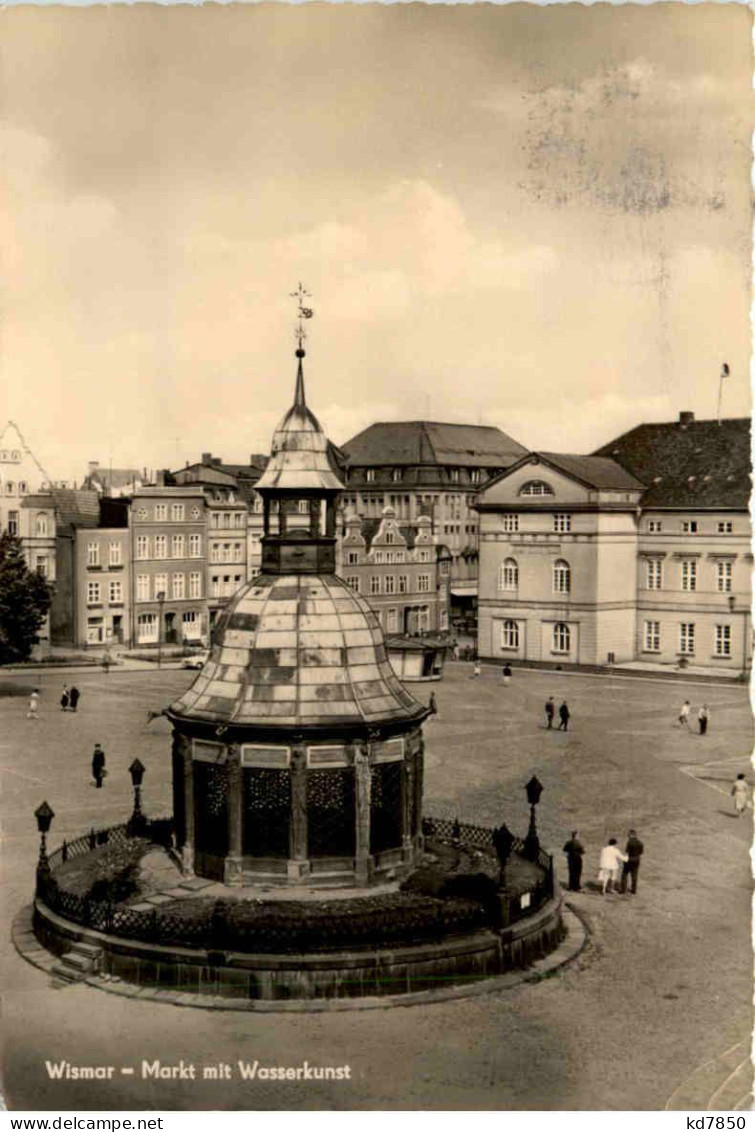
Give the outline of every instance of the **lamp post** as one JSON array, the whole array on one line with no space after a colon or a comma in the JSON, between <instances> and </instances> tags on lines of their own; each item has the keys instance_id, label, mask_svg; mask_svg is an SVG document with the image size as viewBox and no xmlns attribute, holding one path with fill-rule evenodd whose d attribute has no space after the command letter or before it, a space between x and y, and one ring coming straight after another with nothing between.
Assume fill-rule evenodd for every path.
<instances>
[{"instance_id":1,"label":"lamp post","mask_svg":"<svg viewBox=\"0 0 755 1132\"><path fill-rule=\"evenodd\" d=\"M530 819L529 828L523 844L523 854L529 861L536 861L541 846L537 835L535 810L544 788L534 774L525 787L528 803L530 807Z\"/></svg>"},{"instance_id":2,"label":"lamp post","mask_svg":"<svg viewBox=\"0 0 755 1132\"><path fill-rule=\"evenodd\" d=\"M131 777L134 790L134 806L132 815L127 826L127 832L132 836L138 836L143 832L146 822L141 809L141 786L146 769L139 759L135 758L129 768L129 772Z\"/></svg>"},{"instance_id":3,"label":"lamp post","mask_svg":"<svg viewBox=\"0 0 755 1132\"><path fill-rule=\"evenodd\" d=\"M55 817L54 812L47 802L45 800L35 811L35 816L40 837L40 850L37 868L38 873L45 873L49 872L49 865L46 850L46 836L50 828L52 820Z\"/></svg>"},{"instance_id":4,"label":"lamp post","mask_svg":"<svg viewBox=\"0 0 755 1132\"><path fill-rule=\"evenodd\" d=\"M159 591L157 595L156 594L159 607L158 622L158 657L157 661L159 669L161 666L161 655L163 624L163 609L166 596L165 591Z\"/></svg>"}]
</instances>

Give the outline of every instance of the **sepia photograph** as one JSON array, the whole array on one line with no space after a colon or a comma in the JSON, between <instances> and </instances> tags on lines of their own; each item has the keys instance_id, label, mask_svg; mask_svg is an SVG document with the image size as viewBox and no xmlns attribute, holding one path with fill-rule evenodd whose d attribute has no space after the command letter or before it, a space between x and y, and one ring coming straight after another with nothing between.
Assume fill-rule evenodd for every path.
<instances>
[{"instance_id":1,"label":"sepia photograph","mask_svg":"<svg viewBox=\"0 0 755 1132\"><path fill-rule=\"evenodd\" d=\"M744 4L312 3L7 5L0 51L4 195L0 375L0 745L2 857L2 1106L12 1112L725 1112L739 1129L752 1105L752 523L751 519L752 13Z\"/></svg>"}]
</instances>

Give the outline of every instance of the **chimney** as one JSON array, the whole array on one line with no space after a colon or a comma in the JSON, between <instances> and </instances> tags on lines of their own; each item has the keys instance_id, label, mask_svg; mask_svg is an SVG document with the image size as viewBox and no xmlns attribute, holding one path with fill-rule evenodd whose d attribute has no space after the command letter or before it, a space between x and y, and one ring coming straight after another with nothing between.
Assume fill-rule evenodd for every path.
<instances>
[{"instance_id":1,"label":"chimney","mask_svg":"<svg viewBox=\"0 0 755 1132\"><path fill-rule=\"evenodd\" d=\"M93 460L94 461L89 461L88 465L89 469L89 473L91 474L96 471L99 467L99 461Z\"/></svg>"},{"instance_id":2,"label":"chimney","mask_svg":"<svg viewBox=\"0 0 755 1132\"><path fill-rule=\"evenodd\" d=\"M213 462L213 458L211 453L202 453L201 462L203 466L210 466Z\"/></svg>"},{"instance_id":3,"label":"chimney","mask_svg":"<svg viewBox=\"0 0 755 1132\"><path fill-rule=\"evenodd\" d=\"M679 416L679 424L680 428L685 429L692 423L694 422L694 412L690 411L680 411Z\"/></svg>"},{"instance_id":4,"label":"chimney","mask_svg":"<svg viewBox=\"0 0 755 1132\"><path fill-rule=\"evenodd\" d=\"M156 471L156 486L163 487L166 485L166 469Z\"/></svg>"}]
</instances>

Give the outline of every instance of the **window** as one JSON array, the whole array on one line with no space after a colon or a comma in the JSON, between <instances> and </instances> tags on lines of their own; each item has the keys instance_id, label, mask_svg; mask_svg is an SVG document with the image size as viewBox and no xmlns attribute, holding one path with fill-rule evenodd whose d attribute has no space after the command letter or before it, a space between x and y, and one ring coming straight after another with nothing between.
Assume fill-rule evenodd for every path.
<instances>
[{"instance_id":1,"label":"window","mask_svg":"<svg viewBox=\"0 0 755 1132\"><path fill-rule=\"evenodd\" d=\"M149 556L149 538L145 535L138 535L136 539L136 556L137 560L146 560Z\"/></svg>"},{"instance_id":2,"label":"window","mask_svg":"<svg viewBox=\"0 0 755 1132\"><path fill-rule=\"evenodd\" d=\"M554 521L553 526L554 531L562 533L571 531L571 514L558 513L553 516Z\"/></svg>"},{"instance_id":3,"label":"window","mask_svg":"<svg viewBox=\"0 0 755 1132\"><path fill-rule=\"evenodd\" d=\"M426 574L419 574L417 579L418 585L417 587L419 592L430 592L430 575Z\"/></svg>"},{"instance_id":4,"label":"window","mask_svg":"<svg viewBox=\"0 0 755 1132\"><path fill-rule=\"evenodd\" d=\"M44 513L39 513L36 517L35 529L37 537L46 537L48 534L48 516Z\"/></svg>"},{"instance_id":5,"label":"window","mask_svg":"<svg viewBox=\"0 0 755 1132\"><path fill-rule=\"evenodd\" d=\"M731 561L721 561L717 563L717 586L718 592L729 593L732 591L732 567L733 565Z\"/></svg>"},{"instance_id":6,"label":"window","mask_svg":"<svg viewBox=\"0 0 755 1132\"><path fill-rule=\"evenodd\" d=\"M692 592L696 590L697 570L697 564L695 559L682 561L681 566L681 587L683 591Z\"/></svg>"},{"instance_id":7,"label":"window","mask_svg":"<svg viewBox=\"0 0 755 1132\"><path fill-rule=\"evenodd\" d=\"M146 574L138 574L136 581L136 601L148 601L150 598L150 577Z\"/></svg>"},{"instance_id":8,"label":"window","mask_svg":"<svg viewBox=\"0 0 755 1132\"><path fill-rule=\"evenodd\" d=\"M87 545L87 567L98 567L100 564L100 547L98 542L89 542Z\"/></svg>"},{"instance_id":9,"label":"window","mask_svg":"<svg viewBox=\"0 0 755 1132\"><path fill-rule=\"evenodd\" d=\"M661 559L649 559L646 563L646 588L650 590L661 590L663 581L663 564Z\"/></svg>"},{"instance_id":10,"label":"window","mask_svg":"<svg viewBox=\"0 0 755 1132\"><path fill-rule=\"evenodd\" d=\"M211 592L213 597L217 597L221 596L221 592L220 577L214 574L211 579Z\"/></svg>"},{"instance_id":11,"label":"window","mask_svg":"<svg viewBox=\"0 0 755 1132\"><path fill-rule=\"evenodd\" d=\"M370 483L375 481L375 468L370 468L366 470L365 479L367 480L365 481Z\"/></svg>"},{"instance_id":12,"label":"window","mask_svg":"<svg viewBox=\"0 0 755 1132\"><path fill-rule=\"evenodd\" d=\"M175 600L182 600L185 596L185 575L182 573L174 573L172 576L172 598Z\"/></svg>"},{"instance_id":13,"label":"window","mask_svg":"<svg viewBox=\"0 0 755 1132\"><path fill-rule=\"evenodd\" d=\"M683 533L694 534L698 533L698 522L695 520L682 521L681 527Z\"/></svg>"},{"instance_id":14,"label":"window","mask_svg":"<svg viewBox=\"0 0 755 1132\"><path fill-rule=\"evenodd\" d=\"M359 576L346 576L346 583L354 592L359 593L360 591L360 580Z\"/></svg>"},{"instance_id":15,"label":"window","mask_svg":"<svg viewBox=\"0 0 755 1132\"><path fill-rule=\"evenodd\" d=\"M187 639L191 639L195 640L201 638L201 625L200 618L196 611L185 611L182 615L183 638Z\"/></svg>"},{"instance_id":16,"label":"window","mask_svg":"<svg viewBox=\"0 0 755 1132\"><path fill-rule=\"evenodd\" d=\"M155 598L159 601L161 593L165 597L167 596L168 586L168 577L167 573L160 573L154 575L154 586Z\"/></svg>"},{"instance_id":17,"label":"window","mask_svg":"<svg viewBox=\"0 0 755 1132\"><path fill-rule=\"evenodd\" d=\"M244 524L243 520L244 518L243 512L237 512L233 514L233 524L234 528L243 528Z\"/></svg>"},{"instance_id":18,"label":"window","mask_svg":"<svg viewBox=\"0 0 755 1132\"><path fill-rule=\"evenodd\" d=\"M502 527L505 532L517 532L519 529L519 518L518 514L511 513L507 513L502 516Z\"/></svg>"},{"instance_id":19,"label":"window","mask_svg":"<svg viewBox=\"0 0 755 1132\"><path fill-rule=\"evenodd\" d=\"M157 642L158 638L158 625L157 616L153 613L143 613L138 615L137 620L137 638L140 643L151 642Z\"/></svg>"},{"instance_id":20,"label":"window","mask_svg":"<svg viewBox=\"0 0 755 1132\"><path fill-rule=\"evenodd\" d=\"M375 564L383 564L385 561L385 552L378 550L373 552L373 557Z\"/></svg>"},{"instance_id":21,"label":"window","mask_svg":"<svg viewBox=\"0 0 755 1132\"><path fill-rule=\"evenodd\" d=\"M199 598L202 596L201 591L201 574L198 572L192 572L189 576L189 596L192 598Z\"/></svg>"},{"instance_id":22,"label":"window","mask_svg":"<svg viewBox=\"0 0 755 1132\"><path fill-rule=\"evenodd\" d=\"M89 581L87 584L87 605L99 604L101 600L101 596L100 581Z\"/></svg>"},{"instance_id":23,"label":"window","mask_svg":"<svg viewBox=\"0 0 755 1132\"><path fill-rule=\"evenodd\" d=\"M100 644L104 642L104 626L102 617L87 618L87 644L94 645Z\"/></svg>"},{"instance_id":24,"label":"window","mask_svg":"<svg viewBox=\"0 0 755 1132\"><path fill-rule=\"evenodd\" d=\"M408 592L408 576L404 575L398 575L398 594L404 594Z\"/></svg>"},{"instance_id":25,"label":"window","mask_svg":"<svg viewBox=\"0 0 755 1132\"><path fill-rule=\"evenodd\" d=\"M137 512L138 519L143 520L147 520L147 509L144 507L140 507Z\"/></svg>"},{"instance_id":26,"label":"window","mask_svg":"<svg viewBox=\"0 0 755 1132\"><path fill-rule=\"evenodd\" d=\"M14 510L8 512L8 520L7 529L9 535L17 536L19 532L19 512Z\"/></svg>"},{"instance_id":27,"label":"window","mask_svg":"<svg viewBox=\"0 0 755 1132\"><path fill-rule=\"evenodd\" d=\"M394 633L396 632L398 623L397 618L397 611L395 608L387 610L386 619L386 631Z\"/></svg>"},{"instance_id":28,"label":"window","mask_svg":"<svg viewBox=\"0 0 755 1132\"><path fill-rule=\"evenodd\" d=\"M400 482L402 479L403 473L401 469L393 469L391 474L391 478L393 482Z\"/></svg>"},{"instance_id":29,"label":"window","mask_svg":"<svg viewBox=\"0 0 755 1132\"><path fill-rule=\"evenodd\" d=\"M212 511L210 517L211 527L215 529L219 528L220 524L220 517L218 512Z\"/></svg>"},{"instance_id":30,"label":"window","mask_svg":"<svg viewBox=\"0 0 755 1132\"><path fill-rule=\"evenodd\" d=\"M429 549L420 549L417 554L417 561L425 563L431 561L431 553Z\"/></svg>"},{"instance_id":31,"label":"window","mask_svg":"<svg viewBox=\"0 0 755 1132\"><path fill-rule=\"evenodd\" d=\"M183 534L178 534L171 537L171 556L174 558L183 558L185 555L185 542Z\"/></svg>"},{"instance_id":32,"label":"window","mask_svg":"<svg viewBox=\"0 0 755 1132\"><path fill-rule=\"evenodd\" d=\"M123 582L119 579L109 581L108 590L108 599L110 604L123 604Z\"/></svg>"},{"instance_id":33,"label":"window","mask_svg":"<svg viewBox=\"0 0 755 1132\"><path fill-rule=\"evenodd\" d=\"M25 481L19 481L18 486L18 490L19 494L27 494L27 485Z\"/></svg>"},{"instance_id":34,"label":"window","mask_svg":"<svg viewBox=\"0 0 755 1132\"><path fill-rule=\"evenodd\" d=\"M450 474L450 479L452 483L459 483L460 479L460 469L451 469Z\"/></svg>"},{"instance_id":35,"label":"window","mask_svg":"<svg viewBox=\"0 0 755 1132\"><path fill-rule=\"evenodd\" d=\"M191 534L189 537L189 556L193 558L200 557L201 555L201 534Z\"/></svg>"},{"instance_id":36,"label":"window","mask_svg":"<svg viewBox=\"0 0 755 1132\"><path fill-rule=\"evenodd\" d=\"M372 575L370 578L370 594L375 595L380 594L381 590L381 579L379 575Z\"/></svg>"},{"instance_id":37,"label":"window","mask_svg":"<svg viewBox=\"0 0 755 1132\"><path fill-rule=\"evenodd\" d=\"M395 575L390 574L385 576L384 581L384 591L386 595L393 595L396 591L396 580Z\"/></svg>"},{"instance_id":38,"label":"window","mask_svg":"<svg viewBox=\"0 0 755 1132\"><path fill-rule=\"evenodd\" d=\"M201 512L199 506L193 506L190 513L193 520L199 520Z\"/></svg>"},{"instance_id":39,"label":"window","mask_svg":"<svg viewBox=\"0 0 755 1132\"><path fill-rule=\"evenodd\" d=\"M235 563L239 563L243 561L243 543L237 542L233 544L233 560Z\"/></svg>"},{"instance_id":40,"label":"window","mask_svg":"<svg viewBox=\"0 0 755 1132\"><path fill-rule=\"evenodd\" d=\"M154 536L154 556L158 559L163 559L167 558L167 536L163 534Z\"/></svg>"},{"instance_id":41,"label":"window","mask_svg":"<svg viewBox=\"0 0 755 1132\"><path fill-rule=\"evenodd\" d=\"M719 521L717 524L717 532L720 534L729 534L733 533L733 525L732 521Z\"/></svg>"},{"instance_id":42,"label":"window","mask_svg":"<svg viewBox=\"0 0 755 1132\"><path fill-rule=\"evenodd\" d=\"M6 484L6 495L13 495L15 486L13 481L8 481Z\"/></svg>"},{"instance_id":43,"label":"window","mask_svg":"<svg viewBox=\"0 0 755 1132\"><path fill-rule=\"evenodd\" d=\"M481 483L482 478L482 474L480 470L474 469L471 473L471 481L473 484L477 484Z\"/></svg>"},{"instance_id":44,"label":"window","mask_svg":"<svg viewBox=\"0 0 755 1132\"><path fill-rule=\"evenodd\" d=\"M355 565L359 564L359 555L358 551L347 551L347 565Z\"/></svg>"},{"instance_id":45,"label":"window","mask_svg":"<svg viewBox=\"0 0 755 1132\"><path fill-rule=\"evenodd\" d=\"M46 555L36 555L36 570L42 577L46 577L48 573L48 559Z\"/></svg>"},{"instance_id":46,"label":"window","mask_svg":"<svg viewBox=\"0 0 755 1132\"><path fill-rule=\"evenodd\" d=\"M533 480L525 483L519 491L520 496L536 497L549 496L555 495L553 490L549 484L541 480Z\"/></svg>"},{"instance_id":47,"label":"window","mask_svg":"<svg viewBox=\"0 0 755 1132\"><path fill-rule=\"evenodd\" d=\"M644 621L644 650L650 652L660 652L660 621Z\"/></svg>"},{"instance_id":48,"label":"window","mask_svg":"<svg viewBox=\"0 0 755 1132\"><path fill-rule=\"evenodd\" d=\"M680 623L680 653L689 655L694 653L695 623Z\"/></svg>"},{"instance_id":49,"label":"window","mask_svg":"<svg viewBox=\"0 0 755 1132\"><path fill-rule=\"evenodd\" d=\"M557 593L569 594L571 589L571 572L569 564L564 560L556 560L553 569L553 591Z\"/></svg>"},{"instance_id":50,"label":"window","mask_svg":"<svg viewBox=\"0 0 755 1132\"><path fill-rule=\"evenodd\" d=\"M156 504L154 510L154 517L155 521L167 521L167 504Z\"/></svg>"},{"instance_id":51,"label":"window","mask_svg":"<svg viewBox=\"0 0 755 1132\"><path fill-rule=\"evenodd\" d=\"M122 546L120 542L112 542L109 546L109 565L114 567L122 565Z\"/></svg>"},{"instance_id":52,"label":"window","mask_svg":"<svg viewBox=\"0 0 755 1132\"><path fill-rule=\"evenodd\" d=\"M571 644L571 633L569 625L562 623L555 623L553 630L553 651L556 653L569 653Z\"/></svg>"},{"instance_id":53,"label":"window","mask_svg":"<svg viewBox=\"0 0 755 1132\"><path fill-rule=\"evenodd\" d=\"M393 545L395 542L395 535L393 531L387 531L385 534L385 541L387 545Z\"/></svg>"},{"instance_id":54,"label":"window","mask_svg":"<svg viewBox=\"0 0 755 1132\"><path fill-rule=\"evenodd\" d=\"M648 532L653 533L660 533L662 530L662 522L659 520L649 520L647 524L647 528Z\"/></svg>"},{"instance_id":55,"label":"window","mask_svg":"<svg viewBox=\"0 0 755 1132\"><path fill-rule=\"evenodd\" d=\"M171 506L171 521L184 521L185 515L185 505L182 503L173 503Z\"/></svg>"},{"instance_id":56,"label":"window","mask_svg":"<svg viewBox=\"0 0 755 1132\"><path fill-rule=\"evenodd\" d=\"M516 590L518 587L518 565L517 561L511 558L506 558L499 568L498 585L498 590Z\"/></svg>"},{"instance_id":57,"label":"window","mask_svg":"<svg viewBox=\"0 0 755 1132\"><path fill-rule=\"evenodd\" d=\"M715 627L715 655L719 657L727 657L731 656L731 626L727 624L722 625L718 624Z\"/></svg>"},{"instance_id":58,"label":"window","mask_svg":"<svg viewBox=\"0 0 755 1132\"><path fill-rule=\"evenodd\" d=\"M505 620L501 626L501 648L506 649L518 649L520 640L519 633L519 623L513 620Z\"/></svg>"}]
</instances>

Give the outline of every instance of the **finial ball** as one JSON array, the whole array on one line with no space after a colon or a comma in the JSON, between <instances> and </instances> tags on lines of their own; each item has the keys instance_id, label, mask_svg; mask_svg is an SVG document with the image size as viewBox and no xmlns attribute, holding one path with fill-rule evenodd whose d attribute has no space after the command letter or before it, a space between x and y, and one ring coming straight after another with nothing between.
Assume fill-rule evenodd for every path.
<instances>
[{"instance_id":1,"label":"finial ball","mask_svg":"<svg viewBox=\"0 0 755 1132\"><path fill-rule=\"evenodd\" d=\"M295 351L295 356L300 359L305 357L306 355L305 350L300 347Z\"/></svg>"}]
</instances>

